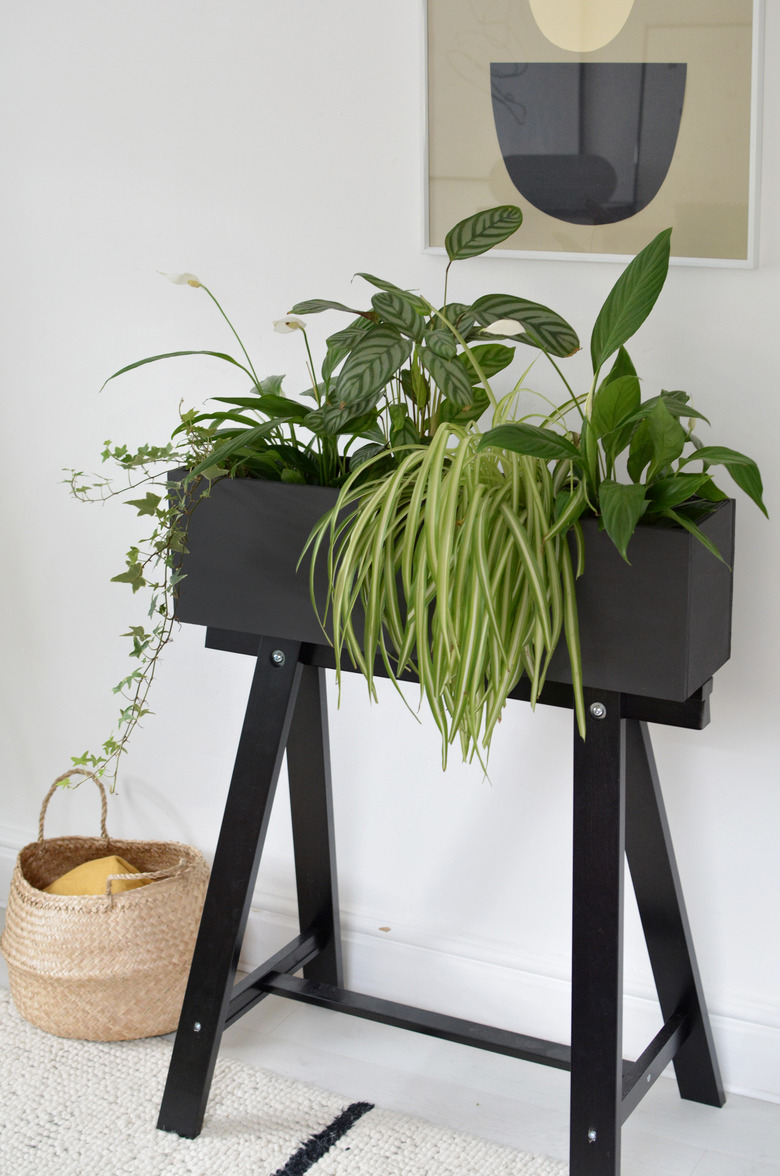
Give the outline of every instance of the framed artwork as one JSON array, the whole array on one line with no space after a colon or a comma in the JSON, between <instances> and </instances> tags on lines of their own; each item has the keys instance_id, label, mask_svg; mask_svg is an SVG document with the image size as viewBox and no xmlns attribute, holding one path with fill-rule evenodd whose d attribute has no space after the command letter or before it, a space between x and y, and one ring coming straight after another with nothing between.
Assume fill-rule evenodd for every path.
<instances>
[{"instance_id":1,"label":"framed artwork","mask_svg":"<svg viewBox=\"0 0 780 1176\"><path fill-rule=\"evenodd\" d=\"M754 265L756 243L759 65L761 0L427 0L427 247L440 250L447 231L464 216L498 204L518 204L525 218L519 233L497 253L565 258L616 259L635 255L658 231L672 225L672 260L693 264Z\"/></svg>"}]
</instances>

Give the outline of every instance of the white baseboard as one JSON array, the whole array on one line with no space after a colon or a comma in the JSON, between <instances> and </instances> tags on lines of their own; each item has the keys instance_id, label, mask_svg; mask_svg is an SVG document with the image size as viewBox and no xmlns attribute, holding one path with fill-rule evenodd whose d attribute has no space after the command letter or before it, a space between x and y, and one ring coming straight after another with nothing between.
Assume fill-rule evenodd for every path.
<instances>
[{"instance_id":1,"label":"white baseboard","mask_svg":"<svg viewBox=\"0 0 780 1176\"><path fill-rule=\"evenodd\" d=\"M378 931L379 921L363 913L341 912L347 986L355 990L555 1041L568 1041L570 986L557 960L525 959L471 940L454 941L395 928L387 932ZM744 1002L731 1002L728 1009L709 1010L726 1089L730 1092L780 1103L780 1029L777 1024L777 1012ZM242 967L250 972L299 932L294 894L257 892L251 912L241 958ZM651 992L626 991L624 1011L625 1056L638 1056L660 1027L660 1014ZM29 838L14 830L0 828L0 906L5 906L18 850Z\"/></svg>"},{"instance_id":2,"label":"white baseboard","mask_svg":"<svg viewBox=\"0 0 780 1176\"><path fill-rule=\"evenodd\" d=\"M378 920L342 910L346 986L354 990L547 1039L564 1042L569 1041L570 985L554 961L513 959L511 964L489 957L484 945L466 940L458 943L427 935L427 943L415 942L398 927L385 934L378 930ZM726 1091L780 1103L780 1030L776 1023L777 1012L743 1002L741 1008L709 1013ZM298 933L294 896L256 892L241 956L241 967L250 972ZM662 1025L654 993L626 990L624 1002L624 1056L638 1057Z\"/></svg>"}]
</instances>

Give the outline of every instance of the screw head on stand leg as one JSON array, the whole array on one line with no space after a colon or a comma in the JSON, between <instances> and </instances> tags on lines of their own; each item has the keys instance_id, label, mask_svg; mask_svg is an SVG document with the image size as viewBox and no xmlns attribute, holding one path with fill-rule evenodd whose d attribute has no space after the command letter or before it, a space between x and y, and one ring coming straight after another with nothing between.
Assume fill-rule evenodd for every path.
<instances>
[{"instance_id":1,"label":"screw head on stand leg","mask_svg":"<svg viewBox=\"0 0 780 1176\"><path fill-rule=\"evenodd\" d=\"M592 717L599 720L606 718L606 706L601 702L596 702L592 703L589 709Z\"/></svg>"},{"instance_id":2,"label":"screw head on stand leg","mask_svg":"<svg viewBox=\"0 0 780 1176\"><path fill-rule=\"evenodd\" d=\"M277 649L271 652L271 661L275 666L280 667L284 665L286 660L284 652L281 650Z\"/></svg>"},{"instance_id":3,"label":"screw head on stand leg","mask_svg":"<svg viewBox=\"0 0 780 1176\"><path fill-rule=\"evenodd\" d=\"M590 1129L588 1132L588 1142L592 1144L596 1142L597 1138L597 1133L595 1129Z\"/></svg>"}]
</instances>

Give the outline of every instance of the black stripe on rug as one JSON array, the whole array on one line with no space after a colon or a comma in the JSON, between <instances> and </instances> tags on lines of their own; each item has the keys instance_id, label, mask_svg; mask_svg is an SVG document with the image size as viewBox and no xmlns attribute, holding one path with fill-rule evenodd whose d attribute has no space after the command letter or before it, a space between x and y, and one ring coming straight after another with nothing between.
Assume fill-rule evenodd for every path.
<instances>
[{"instance_id":1,"label":"black stripe on rug","mask_svg":"<svg viewBox=\"0 0 780 1176\"><path fill-rule=\"evenodd\" d=\"M328 1127L311 1137L297 1152L292 1155L283 1168L278 1169L274 1176L304 1176L352 1127L361 1117L374 1108L374 1104L363 1102L357 1102L352 1104L335 1119Z\"/></svg>"}]
</instances>

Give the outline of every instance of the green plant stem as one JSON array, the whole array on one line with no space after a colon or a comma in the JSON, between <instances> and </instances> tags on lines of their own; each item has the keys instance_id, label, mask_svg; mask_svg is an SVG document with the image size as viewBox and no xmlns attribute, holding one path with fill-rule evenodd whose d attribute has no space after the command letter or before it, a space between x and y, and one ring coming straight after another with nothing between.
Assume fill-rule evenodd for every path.
<instances>
[{"instance_id":1,"label":"green plant stem","mask_svg":"<svg viewBox=\"0 0 780 1176\"><path fill-rule=\"evenodd\" d=\"M575 406L583 419L585 415L580 404L580 398L576 395L560 368L555 362L551 355L545 349L544 353L556 371L570 395L570 401L558 406L556 415L563 416L567 408L569 403Z\"/></svg>"},{"instance_id":2,"label":"green plant stem","mask_svg":"<svg viewBox=\"0 0 780 1176\"><path fill-rule=\"evenodd\" d=\"M201 288L205 290L208 295L212 300L234 335L246 359L253 378L257 386L259 387L260 382L249 355L241 339L231 321L221 305L209 288L201 283Z\"/></svg>"}]
</instances>

